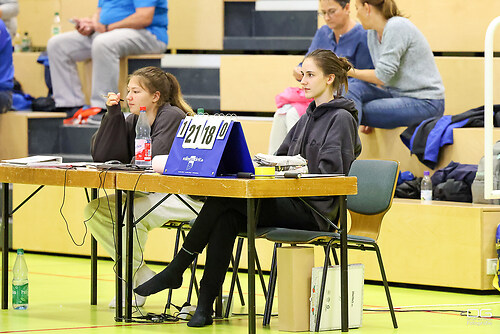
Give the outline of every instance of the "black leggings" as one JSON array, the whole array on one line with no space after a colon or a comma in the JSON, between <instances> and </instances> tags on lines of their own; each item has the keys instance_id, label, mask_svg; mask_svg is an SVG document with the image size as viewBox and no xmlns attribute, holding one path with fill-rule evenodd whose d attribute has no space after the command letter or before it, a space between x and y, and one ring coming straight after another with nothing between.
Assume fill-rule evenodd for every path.
<instances>
[{"instance_id":1,"label":"black leggings","mask_svg":"<svg viewBox=\"0 0 500 334\"><path fill-rule=\"evenodd\" d=\"M207 250L204 274L200 284L201 291L208 294L215 298L223 283L229 264L235 240L239 232L246 231L247 221L247 199L221 198L214 197L207 200L184 242L184 248L190 252L201 253L207 245ZM262 227L282 227L307 230L319 230L311 210L298 198L273 198L260 200L260 211L257 226Z\"/></svg>"}]
</instances>

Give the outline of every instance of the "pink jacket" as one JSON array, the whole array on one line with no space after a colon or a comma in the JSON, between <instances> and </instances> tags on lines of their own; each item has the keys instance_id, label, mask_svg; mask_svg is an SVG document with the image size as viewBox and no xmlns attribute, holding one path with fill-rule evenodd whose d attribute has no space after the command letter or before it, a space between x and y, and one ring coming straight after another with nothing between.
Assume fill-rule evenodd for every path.
<instances>
[{"instance_id":1,"label":"pink jacket","mask_svg":"<svg viewBox=\"0 0 500 334\"><path fill-rule=\"evenodd\" d=\"M299 116L301 116L305 113L308 106L314 99L309 99L305 98L305 93L301 88L297 87L287 87L281 94L276 95L275 100L277 108L279 109L285 105L288 104L292 105L297 111ZM280 113L279 110L276 112Z\"/></svg>"}]
</instances>

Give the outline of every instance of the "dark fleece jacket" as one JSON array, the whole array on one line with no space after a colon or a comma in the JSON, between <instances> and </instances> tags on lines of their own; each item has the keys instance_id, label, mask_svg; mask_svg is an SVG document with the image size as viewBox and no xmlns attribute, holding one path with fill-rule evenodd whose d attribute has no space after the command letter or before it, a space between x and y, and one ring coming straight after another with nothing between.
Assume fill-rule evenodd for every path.
<instances>
[{"instance_id":1,"label":"dark fleece jacket","mask_svg":"<svg viewBox=\"0 0 500 334\"><path fill-rule=\"evenodd\" d=\"M135 159L135 128L139 115L131 114L125 119L119 105L108 107L107 112L103 118L98 131L94 134L91 144L91 154L95 162L102 162L115 159L125 163L134 163ZM184 112L180 109L167 103L158 110L156 117L151 127L152 156L169 154L176 133L180 123L186 116Z\"/></svg>"},{"instance_id":2,"label":"dark fleece jacket","mask_svg":"<svg viewBox=\"0 0 500 334\"><path fill-rule=\"evenodd\" d=\"M316 107L314 100L309 106L306 112L289 132L278 150L276 155L295 155L299 154L307 160L309 173L342 173L347 175L352 163L361 151L361 143L358 135L357 124L357 111L353 101L340 97ZM336 197L309 197L305 199L317 210L329 218L336 221L338 212L338 202ZM317 215L316 220L322 230L328 230L330 225Z\"/></svg>"}]
</instances>

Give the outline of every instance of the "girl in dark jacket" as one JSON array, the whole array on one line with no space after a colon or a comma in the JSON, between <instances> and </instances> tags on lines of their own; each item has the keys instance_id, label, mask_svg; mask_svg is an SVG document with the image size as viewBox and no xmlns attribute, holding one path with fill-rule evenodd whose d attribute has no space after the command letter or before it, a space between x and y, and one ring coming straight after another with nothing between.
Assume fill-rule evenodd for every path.
<instances>
[{"instance_id":1,"label":"girl in dark jacket","mask_svg":"<svg viewBox=\"0 0 500 334\"><path fill-rule=\"evenodd\" d=\"M292 155L301 154L307 161L310 173L348 173L351 164L360 151L360 144L357 132L357 113L353 102L340 96L340 92L347 88L347 71L352 67L345 58L339 58L330 50L316 50L305 57L302 66L303 77L301 83L307 98L314 98L306 113L291 130L278 150L277 155ZM134 290L139 295L147 296L167 288L179 288L182 283L182 274L193 260L195 255L207 247L205 269L200 285L200 292L196 312L188 323L189 327L199 327L212 324L213 303L223 283L237 234L246 229L246 199L218 198L208 199L185 240L182 250L163 271ZM297 198L273 198L261 200L260 213L258 223L258 227L283 227L308 230L325 230L328 226L314 215L311 209ZM330 218L336 219L338 209L334 197L315 197L307 201L318 211Z\"/></svg>"}]
</instances>

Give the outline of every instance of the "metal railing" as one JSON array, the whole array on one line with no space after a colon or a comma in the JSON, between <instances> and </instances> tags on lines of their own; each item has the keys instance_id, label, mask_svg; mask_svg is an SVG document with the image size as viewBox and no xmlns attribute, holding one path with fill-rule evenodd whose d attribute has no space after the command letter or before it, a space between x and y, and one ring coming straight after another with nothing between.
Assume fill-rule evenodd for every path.
<instances>
[{"instance_id":1,"label":"metal railing","mask_svg":"<svg viewBox=\"0 0 500 334\"><path fill-rule=\"evenodd\" d=\"M493 120L493 74L493 54L494 34L496 29L500 23L500 16L491 21L487 29L485 38L484 83L485 92L484 93L484 115L485 119L484 128L484 155L485 159L484 192L484 197L487 199L496 199L500 198L500 190L493 189L493 127L494 129Z\"/></svg>"}]
</instances>

